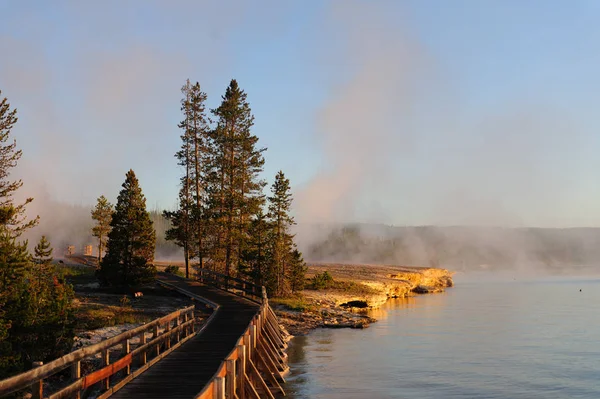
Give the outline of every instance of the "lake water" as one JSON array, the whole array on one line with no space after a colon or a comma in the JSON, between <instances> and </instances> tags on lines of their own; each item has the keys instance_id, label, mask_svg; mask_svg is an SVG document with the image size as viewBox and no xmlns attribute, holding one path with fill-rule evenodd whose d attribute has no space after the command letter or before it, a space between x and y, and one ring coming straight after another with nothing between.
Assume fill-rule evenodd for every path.
<instances>
[{"instance_id":1,"label":"lake water","mask_svg":"<svg viewBox=\"0 0 600 399\"><path fill-rule=\"evenodd\" d=\"M294 338L289 350L291 371L285 386L288 397L329 399L354 398L374 399L393 398L600 398L600 278L518 280L502 281L482 279L474 282L460 276L455 279L456 286L443 293L389 301L384 308L372 313L379 321L366 330L343 330L321 329L313 331L307 336Z\"/></svg>"}]
</instances>

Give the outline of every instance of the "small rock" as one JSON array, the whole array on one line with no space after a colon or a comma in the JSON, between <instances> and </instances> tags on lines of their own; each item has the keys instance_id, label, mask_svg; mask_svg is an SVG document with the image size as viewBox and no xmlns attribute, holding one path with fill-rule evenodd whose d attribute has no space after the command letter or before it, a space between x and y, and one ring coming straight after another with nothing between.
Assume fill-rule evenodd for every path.
<instances>
[{"instance_id":1,"label":"small rock","mask_svg":"<svg viewBox=\"0 0 600 399\"><path fill-rule=\"evenodd\" d=\"M412 289L412 292L419 294L426 294L434 291L433 290L431 287L430 287L422 285L419 285Z\"/></svg>"}]
</instances>

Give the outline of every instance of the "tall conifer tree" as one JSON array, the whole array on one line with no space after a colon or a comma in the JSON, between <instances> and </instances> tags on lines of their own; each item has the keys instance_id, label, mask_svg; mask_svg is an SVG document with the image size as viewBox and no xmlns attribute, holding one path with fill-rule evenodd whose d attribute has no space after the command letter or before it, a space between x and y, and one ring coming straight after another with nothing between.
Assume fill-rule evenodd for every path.
<instances>
[{"instance_id":1,"label":"tall conifer tree","mask_svg":"<svg viewBox=\"0 0 600 399\"><path fill-rule=\"evenodd\" d=\"M156 269L153 265L156 235L150 216L146 208L146 201L134 172L131 170L126 173L126 178L118 197L111 223L112 229L108 236L107 251L106 255L102 261L98 275L102 282L117 286L133 286L150 282L155 277Z\"/></svg>"},{"instance_id":2,"label":"tall conifer tree","mask_svg":"<svg viewBox=\"0 0 600 399\"><path fill-rule=\"evenodd\" d=\"M96 207L91 211L92 219L96 220L96 224L92 229L92 235L98 238L98 265L101 261L103 252L106 248L106 243L108 238L108 234L111 229L110 225L113 212L112 204L102 195L97 200Z\"/></svg>"},{"instance_id":3,"label":"tall conifer tree","mask_svg":"<svg viewBox=\"0 0 600 399\"><path fill-rule=\"evenodd\" d=\"M259 173L263 170L264 160L263 156L264 148L257 148L258 137L251 133L254 119L245 92L240 89L236 80L232 80L223 97L220 106L212 111L217 120L217 126L214 133L215 153L214 159L216 171L212 176L215 180L212 192L213 220L217 227L216 252L222 255L225 273L231 275L237 267L241 250L247 237L247 231L251 216L256 214L264 202L262 190L265 184L259 177Z\"/></svg>"},{"instance_id":4,"label":"tall conifer tree","mask_svg":"<svg viewBox=\"0 0 600 399\"><path fill-rule=\"evenodd\" d=\"M22 154L16 147L16 141L10 137L11 130L17 121L16 110L12 110L6 98L0 100L0 380L29 366L32 360L46 361L50 358L62 355L71 346L73 337L73 325L72 308L73 290L56 272L50 264L51 248L46 239L39 243L35 256L41 265L31 263L32 257L27 249L27 241L19 242L18 239L23 232L38 223L38 218L27 220L25 213L25 207L33 198L26 199L24 203L14 204L13 195L22 185L21 180L9 180L11 171L16 165Z\"/></svg>"},{"instance_id":5,"label":"tall conifer tree","mask_svg":"<svg viewBox=\"0 0 600 399\"><path fill-rule=\"evenodd\" d=\"M242 274L248 276L253 280L255 284L269 286L268 277L268 270L271 257L271 249L270 242L272 238L272 226L261 209L254 218L250 221L248 233L248 237L241 253L239 270Z\"/></svg>"},{"instance_id":6,"label":"tall conifer tree","mask_svg":"<svg viewBox=\"0 0 600 399\"><path fill-rule=\"evenodd\" d=\"M206 252L205 232L206 216L204 211L207 188L207 180L209 159L211 155L211 133L205 107L206 95L201 89L199 83L191 84L189 79L182 88L183 98L181 102L181 110L184 115L184 120L178 125L183 131L181 136L182 142L182 148L176 153L177 163L185 169L184 174L181 179L181 184L178 209L173 212L165 212L165 216L171 220L172 226L168 233L167 237L183 247L186 267L186 277L189 277L189 258L198 257L199 266L203 269Z\"/></svg>"},{"instance_id":7,"label":"tall conifer tree","mask_svg":"<svg viewBox=\"0 0 600 399\"><path fill-rule=\"evenodd\" d=\"M295 223L294 218L290 215L292 200L291 190L289 180L285 176L283 172L279 171L271 188L272 195L268 197L269 205L269 215L272 225L273 230L272 239L272 256L269 280L272 282L269 287L271 292L277 295L285 295L299 286L299 281L303 265L302 257L295 247L290 229Z\"/></svg>"},{"instance_id":8,"label":"tall conifer tree","mask_svg":"<svg viewBox=\"0 0 600 399\"><path fill-rule=\"evenodd\" d=\"M20 370L22 358L14 347L16 337L12 329L14 322L20 315L22 308L22 298L27 294L27 288L25 280L29 264L29 254L27 250L27 242L16 242L18 238L24 230L36 224L37 219L28 222L24 220L25 207L33 198L28 198L24 204L14 205L13 195L22 185L21 180L9 180L11 171L17 164L22 154L21 150L17 150L15 140L10 137L11 130L17 122L16 109L11 109L7 99L3 98L0 102L0 338L0 373L0 378L8 376L12 372Z\"/></svg>"}]
</instances>

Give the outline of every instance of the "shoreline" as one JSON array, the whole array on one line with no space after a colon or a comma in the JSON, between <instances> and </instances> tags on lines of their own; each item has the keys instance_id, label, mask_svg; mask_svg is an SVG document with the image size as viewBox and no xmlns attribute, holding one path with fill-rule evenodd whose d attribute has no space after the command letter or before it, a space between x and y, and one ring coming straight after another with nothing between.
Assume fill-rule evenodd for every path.
<instances>
[{"instance_id":1,"label":"shoreline","mask_svg":"<svg viewBox=\"0 0 600 399\"><path fill-rule=\"evenodd\" d=\"M383 265L366 265L330 263L308 264L308 276L311 281L327 272L332 279L330 287L319 289L306 289L299 295L293 298L272 298L270 302L281 323L292 336L305 335L317 328L350 328L359 329L366 328L378 320L366 314L370 309L376 309L392 298L402 298L432 293L439 293L454 285L452 278L453 272L438 268Z\"/></svg>"}]
</instances>

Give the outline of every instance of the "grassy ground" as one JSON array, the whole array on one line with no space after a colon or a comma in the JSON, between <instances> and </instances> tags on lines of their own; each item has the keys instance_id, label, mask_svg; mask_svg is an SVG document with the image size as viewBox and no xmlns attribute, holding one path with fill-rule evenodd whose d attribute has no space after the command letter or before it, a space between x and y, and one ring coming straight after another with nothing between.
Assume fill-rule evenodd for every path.
<instances>
[{"instance_id":1,"label":"grassy ground","mask_svg":"<svg viewBox=\"0 0 600 399\"><path fill-rule=\"evenodd\" d=\"M74 286L84 284L88 284L92 283L97 282L95 275L95 269L91 267L85 266L78 266L62 264L58 264L56 267L57 271L63 274L68 282Z\"/></svg>"},{"instance_id":2,"label":"grassy ground","mask_svg":"<svg viewBox=\"0 0 600 399\"><path fill-rule=\"evenodd\" d=\"M139 309L135 309L129 306L122 307L116 306L109 306L95 303L89 304L79 302L75 312L77 321L76 328L77 331L85 331L129 323L134 324L141 324L149 322L161 315L159 314L153 314Z\"/></svg>"},{"instance_id":3,"label":"grassy ground","mask_svg":"<svg viewBox=\"0 0 600 399\"><path fill-rule=\"evenodd\" d=\"M191 305L191 301L186 297L153 284L141 289L144 295L138 298L113 291L109 288L102 288L98 286L94 268L85 266L58 264L57 268L65 277L68 282L74 286L75 298L76 331L84 331L130 323L135 324L146 323L183 307Z\"/></svg>"},{"instance_id":4,"label":"grassy ground","mask_svg":"<svg viewBox=\"0 0 600 399\"><path fill-rule=\"evenodd\" d=\"M269 299L269 303L273 305L282 305L285 309L293 311L304 312L317 310L317 306L306 301L306 299L302 296L294 296L296 297L284 298L273 298Z\"/></svg>"},{"instance_id":5,"label":"grassy ground","mask_svg":"<svg viewBox=\"0 0 600 399\"><path fill-rule=\"evenodd\" d=\"M340 280L334 279L328 271L323 271L325 272L315 274L315 275L306 281L306 289L313 290L331 290L345 293L349 295L370 295L377 294L378 291L364 284L355 281L347 280Z\"/></svg>"}]
</instances>

